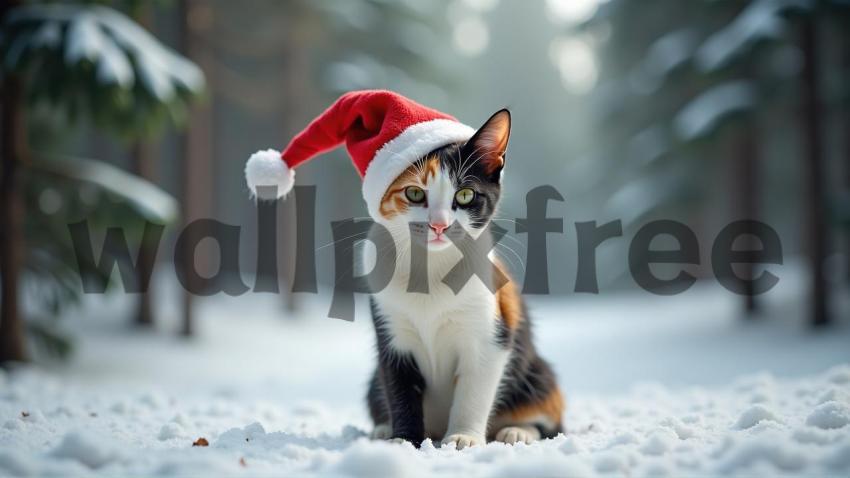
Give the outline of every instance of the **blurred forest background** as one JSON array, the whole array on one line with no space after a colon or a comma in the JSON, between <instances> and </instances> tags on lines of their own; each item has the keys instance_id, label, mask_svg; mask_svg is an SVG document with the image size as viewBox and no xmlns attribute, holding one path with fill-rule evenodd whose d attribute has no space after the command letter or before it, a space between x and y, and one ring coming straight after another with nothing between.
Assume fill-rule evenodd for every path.
<instances>
[{"instance_id":1,"label":"blurred forest background","mask_svg":"<svg viewBox=\"0 0 850 478\"><path fill-rule=\"evenodd\" d=\"M510 107L514 117L501 217L511 233L499 250L519 279L524 271L526 236L513 233L512 220L526 215L525 194L536 186L552 184L566 200L549 204L549 217L564 217L564 235L549 235L551 294L572 295L576 270L575 221L623 221L624 237L603 242L597 254L601 295L635 287L628 270L628 241L641 226L654 219L677 219L697 231L703 262L684 268L697 277L711 279L710 247L721 228L735 219L761 219L779 232L786 262L798 263L807 280L808 323L824 325L834 316L833 297L847 294L850 265L850 6L846 0L546 0L521 2L490 0L327 0L26 2L2 1L2 168L0 226L2 313L0 320L0 361L20 360L32 355L31 345L63 355L70 345L53 325L58 315L81 301L82 291L67 224L89 219L97 258L107 226L123 226L142 275L156 268L153 280L174 281L173 253L177 234L191 220L207 217L242 227L240 271L246 284L252 287L257 239L256 210L243 179L244 160L257 148L279 148L343 91L367 88L389 88L476 126L501 107ZM360 198L360 181L342 149L298 169L298 183L318 185L316 237L320 284L332 282L333 266L329 221L367 215ZM281 284L292 274L293 200L278 204ZM147 327L158 321L154 286L140 297L134 316L116 319ZM218 269L217 248L204 242L194 255L200 271L210 275ZM192 295L184 294L181 334L193 335ZM145 220L166 226L159 249L144 230ZM742 316L758 316L758 299L741 298ZM299 297L281 293L281 309L297 310ZM99 270L83 270L85 277L107 280Z\"/></svg>"}]
</instances>

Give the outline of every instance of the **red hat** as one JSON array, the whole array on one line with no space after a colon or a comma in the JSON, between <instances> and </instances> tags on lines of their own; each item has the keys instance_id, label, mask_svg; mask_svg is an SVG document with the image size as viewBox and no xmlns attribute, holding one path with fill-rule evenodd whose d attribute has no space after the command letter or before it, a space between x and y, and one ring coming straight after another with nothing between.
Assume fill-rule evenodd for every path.
<instances>
[{"instance_id":1,"label":"red hat","mask_svg":"<svg viewBox=\"0 0 850 478\"><path fill-rule=\"evenodd\" d=\"M331 150L344 142L355 167L363 179L362 192L370 213L376 218L382 196L391 183L413 163L433 150L452 143L466 141L475 133L474 129L459 122L451 116L424 106L396 93L382 90L366 90L346 93L291 140L282 153L272 150L259 151L249 158L245 171L248 186L255 195L257 186L277 186L278 197L288 194L293 185L295 168L318 154Z\"/></svg>"}]
</instances>

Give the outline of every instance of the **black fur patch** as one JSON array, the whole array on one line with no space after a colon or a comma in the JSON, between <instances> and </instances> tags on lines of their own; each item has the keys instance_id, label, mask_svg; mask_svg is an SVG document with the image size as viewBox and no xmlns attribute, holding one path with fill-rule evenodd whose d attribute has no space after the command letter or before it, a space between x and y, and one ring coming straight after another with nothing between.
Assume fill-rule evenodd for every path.
<instances>
[{"instance_id":1,"label":"black fur patch","mask_svg":"<svg viewBox=\"0 0 850 478\"><path fill-rule=\"evenodd\" d=\"M402 355L393 350L390 345L390 339L383 326L383 319L373 299L370 302L376 334L378 351L378 367L371 382L367 398L371 415L376 424L389 422L392 429L392 438L399 438L409 441L418 447L425 438L422 396L425 388L425 382L413 358L408 355Z\"/></svg>"},{"instance_id":2,"label":"black fur patch","mask_svg":"<svg viewBox=\"0 0 850 478\"><path fill-rule=\"evenodd\" d=\"M508 326L504 320L498 320L496 332L495 336L495 340L498 345L504 348L509 348L511 344L513 337L513 332Z\"/></svg>"},{"instance_id":3,"label":"black fur patch","mask_svg":"<svg viewBox=\"0 0 850 478\"><path fill-rule=\"evenodd\" d=\"M522 313L525 318L519 325L513 334L511 346L513 353L502 380L494 414L508 413L512 410L520 408L526 405L539 403L546 399L558 386L555 375L548 363L538 355L533 343L532 334L527 308L523 302ZM556 427L551 428L536 424L543 438L551 438L561 432L560 422Z\"/></svg>"}]
</instances>

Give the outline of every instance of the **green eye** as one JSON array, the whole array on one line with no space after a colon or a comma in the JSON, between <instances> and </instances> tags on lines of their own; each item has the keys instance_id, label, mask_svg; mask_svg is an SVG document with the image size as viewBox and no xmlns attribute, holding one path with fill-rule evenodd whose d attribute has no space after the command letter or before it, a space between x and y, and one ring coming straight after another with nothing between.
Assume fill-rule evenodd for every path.
<instances>
[{"instance_id":1,"label":"green eye","mask_svg":"<svg viewBox=\"0 0 850 478\"><path fill-rule=\"evenodd\" d=\"M413 203L422 203L425 199L425 192L420 188L416 186L408 186L405 190L405 195L408 200Z\"/></svg>"},{"instance_id":2,"label":"green eye","mask_svg":"<svg viewBox=\"0 0 850 478\"><path fill-rule=\"evenodd\" d=\"M455 199L458 204L464 206L462 205L467 205L471 203L475 197L475 193L472 189L468 188L464 188L457 191L455 195Z\"/></svg>"}]
</instances>

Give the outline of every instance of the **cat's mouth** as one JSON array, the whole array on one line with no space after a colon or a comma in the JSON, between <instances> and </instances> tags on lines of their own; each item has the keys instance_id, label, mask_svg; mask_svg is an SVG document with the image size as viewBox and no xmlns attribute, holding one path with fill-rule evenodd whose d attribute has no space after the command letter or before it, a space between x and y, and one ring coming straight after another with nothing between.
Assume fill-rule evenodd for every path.
<instances>
[{"instance_id":1,"label":"cat's mouth","mask_svg":"<svg viewBox=\"0 0 850 478\"><path fill-rule=\"evenodd\" d=\"M452 242L449 237L449 235L445 232L441 234L436 234L432 233L428 235L427 240L427 245L429 249L434 250L442 250L451 246Z\"/></svg>"}]
</instances>

